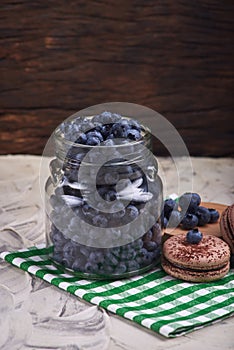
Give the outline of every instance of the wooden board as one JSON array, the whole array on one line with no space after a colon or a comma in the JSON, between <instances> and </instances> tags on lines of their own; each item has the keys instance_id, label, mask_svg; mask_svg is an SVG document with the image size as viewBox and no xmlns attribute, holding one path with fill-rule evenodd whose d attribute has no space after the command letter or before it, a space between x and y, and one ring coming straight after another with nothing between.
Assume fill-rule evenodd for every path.
<instances>
[{"instance_id":1,"label":"wooden board","mask_svg":"<svg viewBox=\"0 0 234 350\"><path fill-rule=\"evenodd\" d=\"M206 226L199 227L200 231L204 234L210 234L219 237L221 237L220 227L219 225L220 217L217 223L210 224L204 225ZM226 209L227 206L222 204L209 202L202 202L201 205L208 208L212 208L217 209L221 217L222 212ZM165 229L164 232L165 233L169 234L174 235L181 233L185 233L189 230L183 230L180 228L175 228L177 229L170 228L172 229Z\"/></svg>"}]
</instances>

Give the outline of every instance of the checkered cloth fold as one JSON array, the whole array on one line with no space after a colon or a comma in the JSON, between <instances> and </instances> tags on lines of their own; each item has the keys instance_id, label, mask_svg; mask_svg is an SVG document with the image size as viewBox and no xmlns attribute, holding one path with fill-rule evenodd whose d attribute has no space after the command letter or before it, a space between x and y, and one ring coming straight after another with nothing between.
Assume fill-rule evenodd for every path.
<instances>
[{"instance_id":1,"label":"checkered cloth fold","mask_svg":"<svg viewBox=\"0 0 234 350\"><path fill-rule=\"evenodd\" d=\"M133 321L158 333L166 337L175 337L205 326L230 315L234 314L234 271L230 271L225 277L215 282L207 283L187 283L169 276L159 268L153 270L142 275L114 281L106 280L90 280L80 279L54 265L52 261L48 258L49 248L40 246L13 252L3 252L0 256L13 265L89 302L100 306L116 314Z\"/></svg>"}]
</instances>

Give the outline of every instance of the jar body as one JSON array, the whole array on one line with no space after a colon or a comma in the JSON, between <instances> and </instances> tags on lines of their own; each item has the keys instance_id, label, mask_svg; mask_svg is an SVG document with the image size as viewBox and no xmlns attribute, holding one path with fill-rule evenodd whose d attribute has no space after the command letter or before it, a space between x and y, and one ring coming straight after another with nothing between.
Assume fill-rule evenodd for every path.
<instances>
[{"instance_id":1,"label":"jar body","mask_svg":"<svg viewBox=\"0 0 234 350\"><path fill-rule=\"evenodd\" d=\"M160 221L163 202L162 183L157 173L157 163L149 149L150 141L146 134L140 143L130 143L126 142L110 147L87 146L80 144L67 144L64 140L57 138L55 142L56 156L51 162L51 175L46 182L46 228L47 246L53 246L51 257L55 263L71 271L78 276L83 278L116 279L139 274L148 270L157 264L160 259L162 226Z\"/></svg>"}]
</instances>

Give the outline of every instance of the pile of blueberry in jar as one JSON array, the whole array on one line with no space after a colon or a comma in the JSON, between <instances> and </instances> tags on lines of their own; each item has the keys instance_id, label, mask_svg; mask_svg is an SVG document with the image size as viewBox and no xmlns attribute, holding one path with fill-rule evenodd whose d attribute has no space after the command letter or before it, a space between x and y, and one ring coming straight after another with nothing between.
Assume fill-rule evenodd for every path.
<instances>
[{"instance_id":1,"label":"pile of blueberry in jar","mask_svg":"<svg viewBox=\"0 0 234 350\"><path fill-rule=\"evenodd\" d=\"M138 122L115 113L105 112L91 117L76 117L61 124L55 131L56 159L51 162L56 164L51 171L57 177L55 182L47 186L47 192L49 205L48 216L48 227L47 244L53 246L52 259L67 268L83 275L98 278L113 278L129 276L146 270L155 265L159 260L161 249L161 227L160 216L163 202L161 181L157 174L157 162L150 157L149 140L146 130ZM48 190L53 184L53 190Z\"/></svg>"},{"instance_id":2,"label":"pile of blueberry in jar","mask_svg":"<svg viewBox=\"0 0 234 350\"><path fill-rule=\"evenodd\" d=\"M198 226L204 226L204 225L217 222L219 218L219 212L215 209L211 208L207 208L201 205L201 199L200 195L196 193L186 192L178 198L178 201L170 198L164 201L164 223L163 221L164 228L171 227L171 228L179 226L182 229L187 230L191 230Z\"/></svg>"}]
</instances>

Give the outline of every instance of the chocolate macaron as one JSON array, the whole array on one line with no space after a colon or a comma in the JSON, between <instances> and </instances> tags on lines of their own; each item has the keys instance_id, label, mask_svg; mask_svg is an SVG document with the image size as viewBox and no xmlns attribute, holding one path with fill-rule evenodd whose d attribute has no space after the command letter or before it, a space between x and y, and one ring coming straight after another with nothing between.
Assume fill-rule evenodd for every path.
<instances>
[{"instance_id":1,"label":"chocolate macaron","mask_svg":"<svg viewBox=\"0 0 234 350\"><path fill-rule=\"evenodd\" d=\"M197 243L191 243L188 239L188 235L184 234L179 234L170 237L165 241L163 246L162 267L169 275L186 281L197 282L208 282L220 279L226 275L230 268L230 250L228 244L219 238L211 235L200 236L203 238Z\"/></svg>"},{"instance_id":2,"label":"chocolate macaron","mask_svg":"<svg viewBox=\"0 0 234 350\"><path fill-rule=\"evenodd\" d=\"M234 254L234 204L231 204L233 205L227 207L222 213L220 220L220 229L222 236L223 239L230 247L232 254Z\"/></svg>"}]
</instances>

